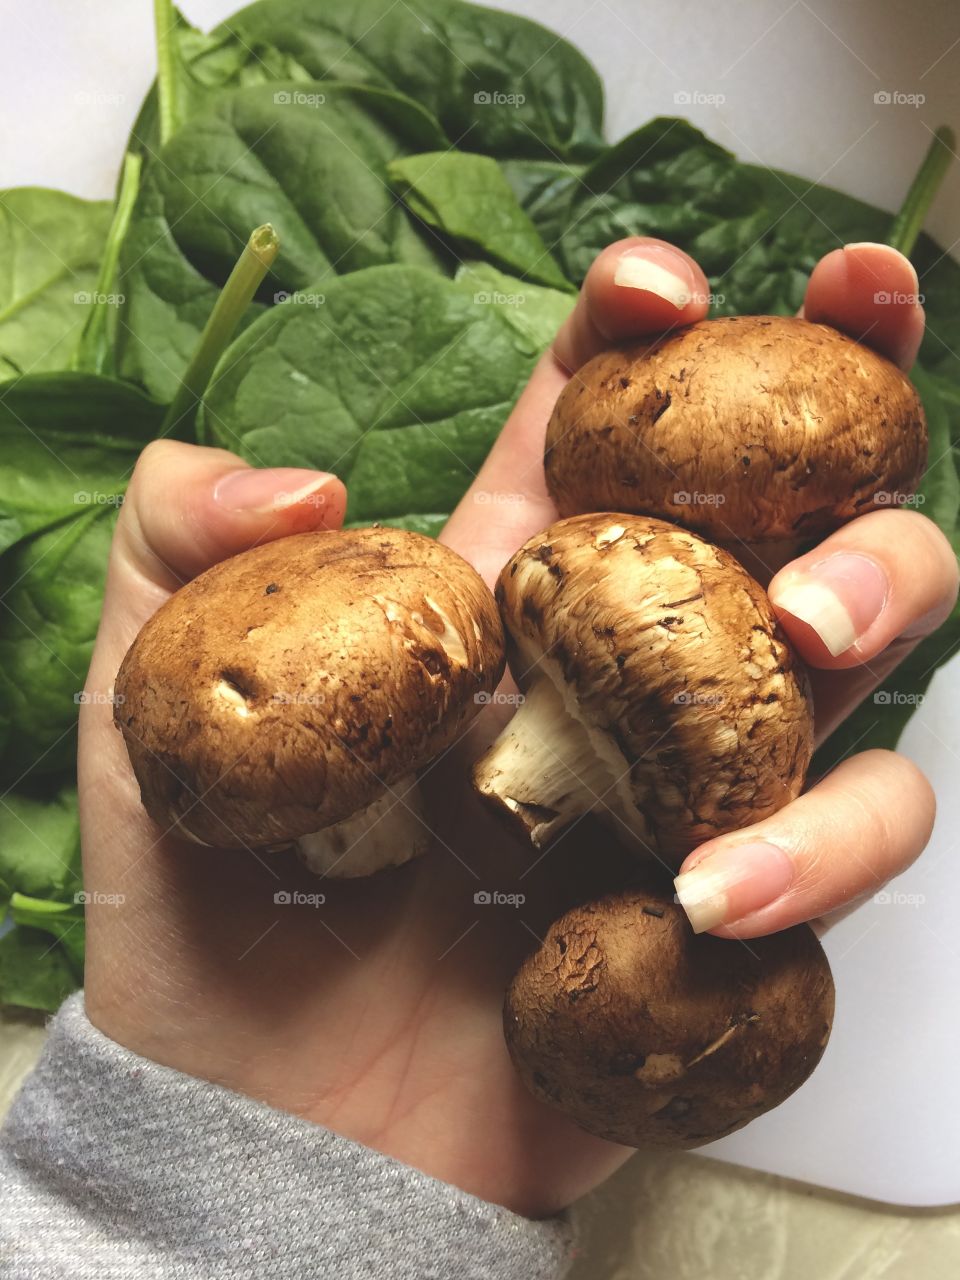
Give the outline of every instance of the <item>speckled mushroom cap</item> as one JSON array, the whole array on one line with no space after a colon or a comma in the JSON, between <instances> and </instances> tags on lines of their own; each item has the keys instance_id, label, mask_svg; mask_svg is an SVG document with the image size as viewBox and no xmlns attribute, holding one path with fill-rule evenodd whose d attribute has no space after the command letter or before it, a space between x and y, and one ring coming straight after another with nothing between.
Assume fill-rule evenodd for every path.
<instances>
[{"instance_id":1,"label":"speckled mushroom cap","mask_svg":"<svg viewBox=\"0 0 960 1280\"><path fill-rule=\"evenodd\" d=\"M928 440L920 398L907 376L889 360L829 327L795 318L763 316L707 319L648 345L624 347L597 355L572 378L559 397L548 427L545 458L546 481L562 515L608 510L646 513L674 520L716 541L731 544L799 540L825 533L858 514L915 490L925 467Z\"/></svg>"},{"instance_id":2,"label":"speckled mushroom cap","mask_svg":"<svg viewBox=\"0 0 960 1280\"><path fill-rule=\"evenodd\" d=\"M503 633L492 595L475 571L453 551L424 536L386 527L307 533L271 542L216 565L176 593L143 627L124 659L116 681L115 719L124 736L145 806L156 822L205 843L227 847L277 845L340 821L373 801L390 784L426 763L454 742L500 680L503 668Z\"/></svg>"},{"instance_id":3,"label":"speckled mushroom cap","mask_svg":"<svg viewBox=\"0 0 960 1280\"><path fill-rule=\"evenodd\" d=\"M833 1019L834 989L828 962L812 930L806 924L743 943L693 933L683 911L666 891L630 890L572 910L551 926L543 943L520 967L507 993L504 1014L505 1034L513 1061L528 1089L597 1137L631 1146L692 1148L728 1135L784 1101L814 1070L828 1039Z\"/></svg>"},{"instance_id":4,"label":"speckled mushroom cap","mask_svg":"<svg viewBox=\"0 0 960 1280\"><path fill-rule=\"evenodd\" d=\"M601 815L616 814L615 829L639 833L644 846L677 865L696 843L764 818L800 793L813 748L812 710L807 676L781 633L766 594L730 554L682 528L645 516L598 513L562 519L527 542L502 571L495 591L506 630L511 670L524 690L544 677L563 690L568 709L591 729L600 755L604 744L615 749L607 782L592 782L592 791L602 798ZM523 706L517 722L531 709Z\"/></svg>"}]
</instances>

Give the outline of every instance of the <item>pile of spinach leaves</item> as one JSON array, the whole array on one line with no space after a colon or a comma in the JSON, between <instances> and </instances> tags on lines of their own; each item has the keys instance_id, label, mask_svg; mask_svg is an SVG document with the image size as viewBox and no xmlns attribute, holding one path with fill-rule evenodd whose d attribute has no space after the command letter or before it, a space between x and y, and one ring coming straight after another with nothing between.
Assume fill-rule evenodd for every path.
<instances>
[{"instance_id":1,"label":"pile of spinach leaves","mask_svg":"<svg viewBox=\"0 0 960 1280\"><path fill-rule=\"evenodd\" d=\"M207 34L193 29L166 0L156 0L158 75L131 133L115 200L90 202L48 189L0 192L6 260L0 282L0 904L8 919L0 941L0 1002L50 1010L83 978L83 907L74 772L76 710L98 622L107 551L118 507L139 450L161 432L210 312L252 227L270 221L281 245L195 413L177 417L177 435L228 447L257 465L296 465L335 470L350 486L350 521L382 520L436 534L477 470L538 357L562 320L594 255L610 240L641 232L675 241L704 264L721 313L792 312L818 257L845 242L887 238L891 215L831 188L740 161L681 118L657 118L611 147L603 139L603 92L595 71L572 45L531 21L456 0L258 0ZM912 252L925 296L930 329L916 374L930 422L931 447L924 508L958 545L960 406L960 265L923 235ZM894 746L915 700L899 697L883 707L869 702L829 741L822 763L869 745ZM892 677L897 691L917 694L960 644L959 613Z\"/></svg>"}]
</instances>

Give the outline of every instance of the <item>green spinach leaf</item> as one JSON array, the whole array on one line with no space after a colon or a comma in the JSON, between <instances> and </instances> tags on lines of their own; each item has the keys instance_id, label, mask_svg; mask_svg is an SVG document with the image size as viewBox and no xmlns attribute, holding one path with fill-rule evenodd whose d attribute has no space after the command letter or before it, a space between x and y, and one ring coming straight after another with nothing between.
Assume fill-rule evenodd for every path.
<instances>
[{"instance_id":1,"label":"green spinach leaf","mask_svg":"<svg viewBox=\"0 0 960 1280\"><path fill-rule=\"evenodd\" d=\"M24 377L5 386L0 394L0 553L19 540L93 506L114 505L116 496L123 491L139 451L154 437L162 419L162 409L133 388L112 380L91 375L66 373Z\"/></svg>"},{"instance_id":2,"label":"green spinach leaf","mask_svg":"<svg viewBox=\"0 0 960 1280\"><path fill-rule=\"evenodd\" d=\"M30 771L36 777L69 767L74 757L76 717L99 621L107 561L116 512L110 506L99 506L20 543L0 559L0 730L0 774L14 782Z\"/></svg>"},{"instance_id":3,"label":"green spinach leaf","mask_svg":"<svg viewBox=\"0 0 960 1280\"><path fill-rule=\"evenodd\" d=\"M543 347L547 325L573 303L570 296L512 281L511 305L477 288L475 276L454 283L432 272L398 265L353 273L327 285L322 306L305 306L289 300L258 319L225 353L200 410L204 437L260 465L298 465L334 470L348 482L350 520L359 521L449 513L477 471ZM551 315L550 322L521 321L510 313L527 307ZM510 279L494 272L492 278L502 282Z\"/></svg>"},{"instance_id":4,"label":"green spinach leaf","mask_svg":"<svg viewBox=\"0 0 960 1280\"><path fill-rule=\"evenodd\" d=\"M497 163L492 158L453 150L416 155L391 162L387 169L392 183L414 215L472 256L479 256L525 280L563 290L571 288L547 249L537 229L518 202Z\"/></svg>"},{"instance_id":5,"label":"green spinach leaf","mask_svg":"<svg viewBox=\"0 0 960 1280\"><path fill-rule=\"evenodd\" d=\"M20 188L0 192L0 227L4 248L0 266L0 380L65 367L75 347L93 301L102 247L111 218L110 202L83 200L60 191L41 188Z\"/></svg>"},{"instance_id":6,"label":"green spinach leaf","mask_svg":"<svg viewBox=\"0 0 960 1280\"><path fill-rule=\"evenodd\" d=\"M282 249L261 292L261 300L269 304L285 293L302 290L336 274L399 260L434 266L437 257L389 189L386 166L396 156L443 144L434 120L415 103L386 90L331 82L301 85L289 82L249 88L221 96L169 141L159 163L148 168L121 256L121 290L125 296L118 365L124 375L143 384L159 399L170 400L207 317L253 226L269 221L277 229Z\"/></svg>"},{"instance_id":7,"label":"green spinach leaf","mask_svg":"<svg viewBox=\"0 0 960 1280\"><path fill-rule=\"evenodd\" d=\"M339 0L261 0L229 18L207 37L182 24L178 31L178 95L189 111L227 88L277 79L334 79L398 90L422 104L440 123L448 145L496 156L589 159L602 148L603 87L594 69L576 48L549 30L516 15L453 0ZM155 89L143 109L134 130L135 146L157 152Z\"/></svg>"},{"instance_id":8,"label":"green spinach leaf","mask_svg":"<svg viewBox=\"0 0 960 1280\"><path fill-rule=\"evenodd\" d=\"M54 1012L68 995L80 985L80 975L76 974L62 946L43 931L18 926L0 937L0 1003Z\"/></svg>"},{"instance_id":9,"label":"green spinach leaf","mask_svg":"<svg viewBox=\"0 0 960 1280\"><path fill-rule=\"evenodd\" d=\"M15 891L32 897L72 900L74 894L82 888L80 873L80 846L76 788L71 782L52 795L44 788L35 787L29 792L8 792L0 801L0 897L7 902Z\"/></svg>"}]
</instances>

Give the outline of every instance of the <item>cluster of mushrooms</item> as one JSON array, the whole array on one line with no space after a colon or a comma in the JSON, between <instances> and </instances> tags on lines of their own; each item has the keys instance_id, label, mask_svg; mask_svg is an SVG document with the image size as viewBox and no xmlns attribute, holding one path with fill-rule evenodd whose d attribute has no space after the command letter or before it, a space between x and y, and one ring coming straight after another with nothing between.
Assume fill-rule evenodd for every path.
<instances>
[{"instance_id":1,"label":"cluster of mushrooms","mask_svg":"<svg viewBox=\"0 0 960 1280\"><path fill-rule=\"evenodd\" d=\"M800 794L814 745L809 681L781 632L766 594L739 560L783 564L802 544L875 505L877 494L913 492L925 465L927 428L912 383L890 362L825 326L781 317L709 319L649 343L599 354L566 384L548 426L544 473L561 518L516 551L491 594L474 570L449 548L414 533L381 527L295 535L225 560L177 592L143 628L120 666L114 705L146 809L159 825L199 844L272 850L291 847L320 875L360 877L406 861L424 850L426 830L417 813L416 773L452 745L499 685L506 660L524 698L515 715L474 767L475 789L534 846L544 849L587 812L604 820L613 839L636 854L643 883L579 905L557 920L509 984L503 1021L510 1054L527 1088L592 1133L626 1145L693 1147L726 1135L782 1101L809 1076L826 1045L833 1013L833 984L824 952L807 925L743 944L694 933L672 893L671 876L698 843L757 821Z\"/></svg>"}]
</instances>

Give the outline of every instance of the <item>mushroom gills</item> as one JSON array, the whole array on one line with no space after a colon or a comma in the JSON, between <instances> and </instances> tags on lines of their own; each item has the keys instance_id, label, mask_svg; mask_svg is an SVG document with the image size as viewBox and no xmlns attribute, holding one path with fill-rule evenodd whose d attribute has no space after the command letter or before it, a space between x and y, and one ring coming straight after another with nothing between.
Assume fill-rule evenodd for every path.
<instances>
[{"instance_id":1,"label":"mushroom gills","mask_svg":"<svg viewBox=\"0 0 960 1280\"><path fill-rule=\"evenodd\" d=\"M545 847L569 824L592 809L610 823L623 841L644 849L649 847L649 827L630 796L630 766L607 733L591 728L580 715L575 694L544 660L540 662L538 677L531 683L517 712L474 768L474 784L483 798L512 815L537 847Z\"/></svg>"},{"instance_id":2,"label":"mushroom gills","mask_svg":"<svg viewBox=\"0 0 960 1280\"><path fill-rule=\"evenodd\" d=\"M308 868L316 874L333 878L353 878L365 876L388 867L399 866L426 852L431 835L425 823L419 786L414 775L406 775L366 806L340 822L316 832L298 838L295 843L298 855Z\"/></svg>"}]
</instances>

